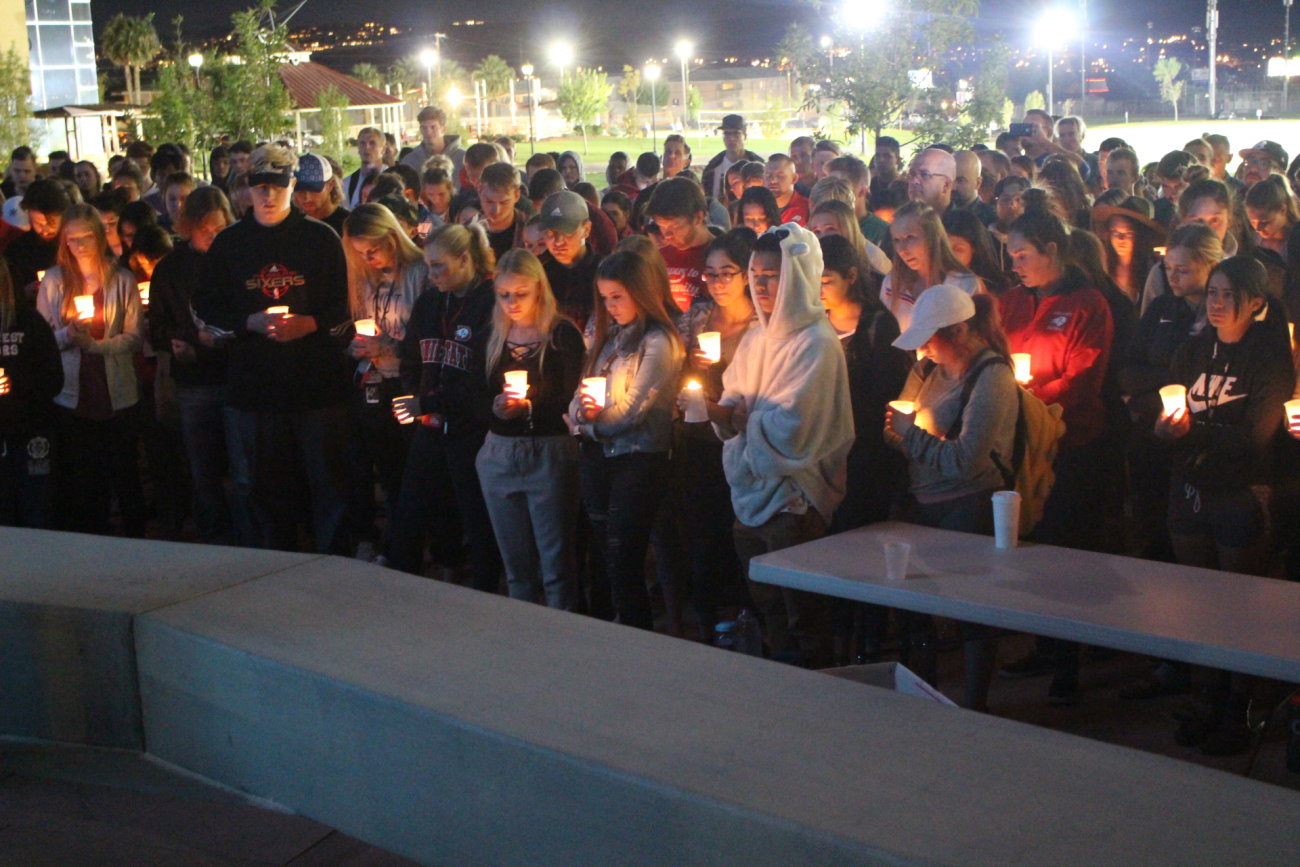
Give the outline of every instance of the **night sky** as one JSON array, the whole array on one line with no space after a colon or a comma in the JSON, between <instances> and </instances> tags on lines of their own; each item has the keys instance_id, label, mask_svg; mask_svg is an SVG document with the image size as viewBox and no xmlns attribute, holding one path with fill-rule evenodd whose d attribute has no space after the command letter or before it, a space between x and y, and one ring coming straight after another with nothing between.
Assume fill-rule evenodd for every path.
<instances>
[{"instance_id":1,"label":"night sky","mask_svg":"<svg viewBox=\"0 0 1300 867\"><path fill-rule=\"evenodd\" d=\"M780 37L789 21L810 15L809 7L795 0L657 0L648 16L644 7L628 4L653 23L639 28L626 17L609 13L623 5L605 0L479 0L472 4L431 3L426 0L393 0L382 5L383 13L370 4L360 5L354 0L308 0L291 25L358 22L371 18L413 30L412 43L439 29L455 38L445 44L448 55L469 64L494 50L516 65L526 59L543 63L542 50L530 48L530 39L544 45L555 37L581 35L577 51L580 62L610 64L643 62L648 52L667 54L680 34L690 34L697 44L697 52L705 56L764 53ZM1158 33L1168 24L1186 29L1204 22L1205 0L1151 0L1137 5L1116 0L1094 0L1090 4L1091 29L1100 36L1117 39L1144 33L1147 21L1154 21ZM1268 24L1266 32L1282 32L1282 0L1220 0L1221 38L1249 37L1251 28ZM1017 24L1017 16L1031 15L1045 5L1024 0L984 0L977 32L1000 32L1014 45L1028 44L1027 24ZM253 0L211 0L205 4L184 4L186 36L224 32L231 12L252 5ZM93 13L98 30L117 11L135 14L156 11L155 24L165 39L171 33L170 12L160 11L155 0L94 0ZM468 15L490 21L512 21L518 24L490 34L487 28L449 28L451 21ZM1136 6L1141 15L1126 18Z\"/></svg>"}]
</instances>

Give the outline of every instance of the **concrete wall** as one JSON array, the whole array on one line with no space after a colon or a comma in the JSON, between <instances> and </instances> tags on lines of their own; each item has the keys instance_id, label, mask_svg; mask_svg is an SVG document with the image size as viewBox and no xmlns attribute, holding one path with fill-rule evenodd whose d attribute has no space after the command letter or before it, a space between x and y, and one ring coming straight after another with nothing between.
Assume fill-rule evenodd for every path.
<instances>
[{"instance_id":1,"label":"concrete wall","mask_svg":"<svg viewBox=\"0 0 1300 867\"><path fill-rule=\"evenodd\" d=\"M6 565L0 606L76 607L118 639L123 622L132 623L142 743L154 755L426 863L754 863L1298 863L1300 802L1295 793L1174 761L958 710L841 680L342 560L8 531L0 534ZM58 580L11 567L33 549ZM69 636L27 628L25 641L58 644ZM32 692L43 678L0 683ZM99 686L86 669L71 691ZM110 628L103 611L123 611Z\"/></svg>"}]
</instances>

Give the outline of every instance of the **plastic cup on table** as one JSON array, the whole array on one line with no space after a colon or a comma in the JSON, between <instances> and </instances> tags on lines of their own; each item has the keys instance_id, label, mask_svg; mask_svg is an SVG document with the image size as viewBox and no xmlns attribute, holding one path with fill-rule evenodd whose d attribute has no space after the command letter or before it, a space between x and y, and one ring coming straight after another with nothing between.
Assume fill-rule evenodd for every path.
<instances>
[{"instance_id":1,"label":"plastic cup on table","mask_svg":"<svg viewBox=\"0 0 1300 867\"><path fill-rule=\"evenodd\" d=\"M992 503L995 537L995 546L1000 549L1007 549L1017 547L1019 535L1021 496L1017 491L996 491L992 496Z\"/></svg>"},{"instance_id":2,"label":"plastic cup on table","mask_svg":"<svg viewBox=\"0 0 1300 867\"><path fill-rule=\"evenodd\" d=\"M908 562L912 547L910 543L895 541L888 541L883 544L886 564L886 579L891 582L905 580Z\"/></svg>"}]
</instances>

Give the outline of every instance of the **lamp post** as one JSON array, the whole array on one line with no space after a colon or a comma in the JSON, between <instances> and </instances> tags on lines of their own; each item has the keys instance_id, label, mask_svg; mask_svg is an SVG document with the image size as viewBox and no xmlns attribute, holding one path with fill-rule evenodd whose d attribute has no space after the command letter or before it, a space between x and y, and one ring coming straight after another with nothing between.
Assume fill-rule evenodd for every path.
<instances>
[{"instance_id":1,"label":"lamp post","mask_svg":"<svg viewBox=\"0 0 1300 867\"><path fill-rule=\"evenodd\" d=\"M1217 0L1208 0L1207 4L1206 27L1209 57L1209 72L1208 89L1210 116L1211 120L1217 116L1217 39L1218 19Z\"/></svg>"},{"instance_id":2,"label":"lamp post","mask_svg":"<svg viewBox=\"0 0 1300 867\"><path fill-rule=\"evenodd\" d=\"M1046 104L1046 110L1049 115L1054 113L1054 51L1063 44L1068 35L1076 25L1073 16L1068 9L1059 7L1046 10L1035 28L1035 41L1046 47L1048 62L1048 74Z\"/></svg>"},{"instance_id":3,"label":"lamp post","mask_svg":"<svg viewBox=\"0 0 1300 867\"><path fill-rule=\"evenodd\" d=\"M659 79L661 74L661 68L656 64L649 64L645 66L643 74L644 79L650 83L650 88L652 99L652 151L657 153L657 129L656 122L657 104L656 83Z\"/></svg>"},{"instance_id":4,"label":"lamp post","mask_svg":"<svg viewBox=\"0 0 1300 867\"><path fill-rule=\"evenodd\" d=\"M1291 57L1289 35L1289 15L1293 0L1283 0L1284 10L1285 15L1284 22L1284 41L1283 56L1289 62ZM1289 102L1288 98L1289 70L1287 75L1283 77L1282 86L1282 97L1281 116L1284 116L1288 109Z\"/></svg>"},{"instance_id":5,"label":"lamp post","mask_svg":"<svg viewBox=\"0 0 1300 867\"><path fill-rule=\"evenodd\" d=\"M431 103L433 98L432 89L432 71L434 66L438 64L439 53L436 49L426 48L420 52L419 59L426 70L425 95L425 104Z\"/></svg>"},{"instance_id":6,"label":"lamp post","mask_svg":"<svg viewBox=\"0 0 1300 867\"><path fill-rule=\"evenodd\" d=\"M1078 22L1080 54L1079 58L1081 87L1080 92L1079 106L1077 112L1081 116L1085 113L1086 87L1086 66L1085 57L1086 45L1085 38L1087 22L1087 0L1080 0L1080 9Z\"/></svg>"},{"instance_id":7,"label":"lamp post","mask_svg":"<svg viewBox=\"0 0 1300 867\"><path fill-rule=\"evenodd\" d=\"M535 153L534 103L533 76L534 68L531 63L526 63L521 66L521 71L525 78L525 82L527 87L527 101L530 136L530 155Z\"/></svg>"},{"instance_id":8,"label":"lamp post","mask_svg":"<svg viewBox=\"0 0 1300 867\"><path fill-rule=\"evenodd\" d=\"M194 71L196 88L201 87L200 74L200 70L204 62L204 58L202 54L197 52L188 56L187 61Z\"/></svg>"},{"instance_id":9,"label":"lamp post","mask_svg":"<svg viewBox=\"0 0 1300 867\"><path fill-rule=\"evenodd\" d=\"M559 76L561 84L563 83L563 76L565 68L573 62L574 52L571 44L563 41L558 41L552 44L549 52L551 63L559 68Z\"/></svg>"},{"instance_id":10,"label":"lamp post","mask_svg":"<svg viewBox=\"0 0 1300 867\"><path fill-rule=\"evenodd\" d=\"M682 82L682 118L683 130L686 129L689 119L689 77L687 63L693 52L693 44L687 40L679 40L675 46L675 52L680 62Z\"/></svg>"}]
</instances>

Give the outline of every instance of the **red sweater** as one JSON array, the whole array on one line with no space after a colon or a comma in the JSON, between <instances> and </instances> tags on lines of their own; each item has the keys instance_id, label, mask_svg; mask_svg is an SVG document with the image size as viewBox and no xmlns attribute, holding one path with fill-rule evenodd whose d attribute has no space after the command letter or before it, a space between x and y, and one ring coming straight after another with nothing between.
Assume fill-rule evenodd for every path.
<instances>
[{"instance_id":1,"label":"red sweater","mask_svg":"<svg viewBox=\"0 0 1300 867\"><path fill-rule=\"evenodd\" d=\"M806 225L810 214L810 201L795 190L787 204L781 211L781 220L783 224L792 222L801 225Z\"/></svg>"},{"instance_id":2,"label":"red sweater","mask_svg":"<svg viewBox=\"0 0 1300 867\"><path fill-rule=\"evenodd\" d=\"M1113 339L1113 324L1108 304L1100 291L1087 285L1081 272L1071 268L1063 278L1041 292L1018 285L997 298L1002 321L1012 352L1030 352L1033 378L1027 388L1046 403L1062 405L1067 430L1061 442L1063 447L1076 447L1092 442L1102 433L1105 421L1101 390Z\"/></svg>"}]
</instances>

